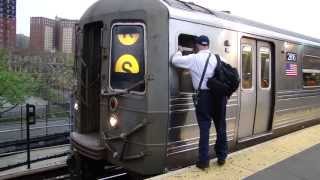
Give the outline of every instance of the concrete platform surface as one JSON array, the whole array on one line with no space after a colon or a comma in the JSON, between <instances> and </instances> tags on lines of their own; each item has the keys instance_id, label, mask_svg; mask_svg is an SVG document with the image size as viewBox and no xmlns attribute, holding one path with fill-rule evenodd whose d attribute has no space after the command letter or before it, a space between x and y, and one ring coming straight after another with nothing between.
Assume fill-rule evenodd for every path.
<instances>
[{"instance_id":1,"label":"concrete platform surface","mask_svg":"<svg viewBox=\"0 0 320 180\"><path fill-rule=\"evenodd\" d=\"M247 178L244 180L271 180L269 179L276 180L320 180L320 143L298 154L278 163Z\"/></svg>"},{"instance_id":2,"label":"concrete platform surface","mask_svg":"<svg viewBox=\"0 0 320 180\"><path fill-rule=\"evenodd\" d=\"M320 136L320 125L316 125L272 140L234 153L230 154L225 165L221 167L218 166L215 159L210 162L210 167L205 172L193 166L188 167L162 175L151 178L153 180L185 180L193 179L214 180L235 180L248 178L249 180L256 179L270 179L275 180L285 178L285 176L276 176L282 173L281 170L290 169L287 174L289 179L295 180L300 178L301 179L307 180L306 176L300 177L301 173L309 171L313 172L311 176L316 176L316 179L320 179L319 171L320 162L313 157L317 156L320 160ZM305 155L304 153L298 154L306 150L307 150ZM287 159L287 162L279 163L280 162ZM281 165L272 166L278 163ZM296 166L291 166L291 164L296 164ZM293 161L288 158L292 157ZM271 167L269 170L265 168ZM277 169L274 172L273 169ZM317 168L312 166L317 166Z\"/></svg>"}]
</instances>

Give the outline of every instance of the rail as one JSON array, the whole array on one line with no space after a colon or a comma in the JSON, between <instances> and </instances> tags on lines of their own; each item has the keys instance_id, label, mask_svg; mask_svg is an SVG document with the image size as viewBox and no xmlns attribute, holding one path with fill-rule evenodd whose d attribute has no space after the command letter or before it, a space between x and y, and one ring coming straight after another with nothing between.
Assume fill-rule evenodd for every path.
<instances>
[{"instance_id":1,"label":"rail","mask_svg":"<svg viewBox=\"0 0 320 180\"><path fill-rule=\"evenodd\" d=\"M35 130L48 128L61 127L65 127L72 126L72 124L63 124L61 125L57 125L45 126L30 128L30 130ZM17 132L18 131L24 131L28 128L21 128L23 129L18 129L4 130L0 130L0 133Z\"/></svg>"}]
</instances>

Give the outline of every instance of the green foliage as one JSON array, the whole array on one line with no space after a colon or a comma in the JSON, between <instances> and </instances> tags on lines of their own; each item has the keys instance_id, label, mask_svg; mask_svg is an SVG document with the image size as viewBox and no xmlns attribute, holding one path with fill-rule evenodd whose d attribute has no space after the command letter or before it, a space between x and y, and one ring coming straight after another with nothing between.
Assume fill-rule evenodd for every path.
<instances>
[{"instance_id":1,"label":"green foliage","mask_svg":"<svg viewBox=\"0 0 320 180\"><path fill-rule=\"evenodd\" d=\"M24 101L25 97L32 95L33 95L35 91L39 88L39 82L38 82L30 75L26 73L19 73L11 71L10 70L8 64L8 56L6 51L4 50L0 50L0 107L1 107L6 103L14 104L18 104Z\"/></svg>"}]
</instances>

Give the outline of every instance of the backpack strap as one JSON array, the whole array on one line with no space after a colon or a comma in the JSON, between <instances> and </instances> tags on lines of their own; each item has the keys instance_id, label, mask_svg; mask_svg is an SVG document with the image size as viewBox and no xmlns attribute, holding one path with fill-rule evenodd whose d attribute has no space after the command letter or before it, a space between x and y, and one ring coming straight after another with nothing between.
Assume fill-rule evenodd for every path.
<instances>
[{"instance_id":1,"label":"backpack strap","mask_svg":"<svg viewBox=\"0 0 320 180\"><path fill-rule=\"evenodd\" d=\"M218 75L218 70L220 69L221 63L221 59L219 55L217 54L215 54L216 60L217 60L217 64L215 69L214 72L215 72L214 76Z\"/></svg>"},{"instance_id":2,"label":"backpack strap","mask_svg":"<svg viewBox=\"0 0 320 180\"><path fill-rule=\"evenodd\" d=\"M221 59L219 55L217 54L215 54L215 56L217 60L217 66L215 67L218 67L218 69L221 63Z\"/></svg>"},{"instance_id":3,"label":"backpack strap","mask_svg":"<svg viewBox=\"0 0 320 180\"><path fill-rule=\"evenodd\" d=\"M200 91L201 87L204 77L204 76L206 72L210 57L211 57L211 53L210 52L206 61L204 69L202 74L201 79L199 83L198 90L197 88L196 93L198 93Z\"/></svg>"}]
</instances>

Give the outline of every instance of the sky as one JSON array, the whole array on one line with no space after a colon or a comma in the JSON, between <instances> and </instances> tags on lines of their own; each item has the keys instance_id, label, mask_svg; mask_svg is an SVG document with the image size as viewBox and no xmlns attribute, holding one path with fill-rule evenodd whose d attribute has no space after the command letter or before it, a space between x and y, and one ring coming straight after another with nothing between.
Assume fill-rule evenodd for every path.
<instances>
[{"instance_id":1,"label":"sky","mask_svg":"<svg viewBox=\"0 0 320 180\"><path fill-rule=\"evenodd\" d=\"M285 29L318 38L320 39L320 12L319 14L320 1L316 0L300 0L296 1L282 0L266 0L262 1L254 0L185 0L197 3L214 10L226 10L231 11L232 14L243 17L270 25ZM57 16L70 19L79 19L89 6L98 0L17 0L17 34L24 34L29 36L30 26L30 17L37 16L45 17L54 19Z\"/></svg>"}]
</instances>

